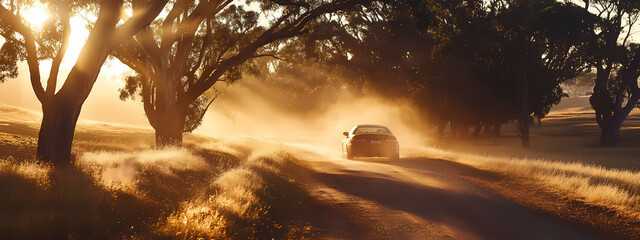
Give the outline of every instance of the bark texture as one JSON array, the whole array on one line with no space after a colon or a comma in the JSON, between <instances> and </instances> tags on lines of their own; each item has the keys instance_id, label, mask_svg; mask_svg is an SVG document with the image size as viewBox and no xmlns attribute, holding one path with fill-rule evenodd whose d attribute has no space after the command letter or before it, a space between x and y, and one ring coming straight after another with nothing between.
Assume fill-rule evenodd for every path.
<instances>
[{"instance_id":1,"label":"bark texture","mask_svg":"<svg viewBox=\"0 0 640 240\"><path fill-rule=\"evenodd\" d=\"M157 112L156 110L156 115L161 117L155 120L154 124L151 125L155 128L156 148L161 149L169 147L181 147L182 143L184 128L186 117L185 113L187 109L178 109L174 107L169 109L165 112Z\"/></svg>"},{"instance_id":2,"label":"bark texture","mask_svg":"<svg viewBox=\"0 0 640 240\"><path fill-rule=\"evenodd\" d=\"M51 102L47 107L43 108L43 117L40 129L37 150L37 159L45 159L57 166L70 164L71 158L71 149L74 136L75 127L80 113L81 106L77 106L67 101L60 100L55 102Z\"/></svg>"}]
</instances>

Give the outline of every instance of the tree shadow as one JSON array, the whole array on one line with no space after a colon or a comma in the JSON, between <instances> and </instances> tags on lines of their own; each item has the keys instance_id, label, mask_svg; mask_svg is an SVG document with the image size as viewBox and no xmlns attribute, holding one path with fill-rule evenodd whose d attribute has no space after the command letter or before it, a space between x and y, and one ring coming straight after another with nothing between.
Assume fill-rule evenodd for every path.
<instances>
[{"instance_id":1,"label":"tree shadow","mask_svg":"<svg viewBox=\"0 0 640 240\"><path fill-rule=\"evenodd\" d=\"M213 156L217 153L209 153L207 166L199 169L162 169L151 166L139 166L135 177L128 186L135 189L106 187L99 176L76 165L51 168L46 177L46 184L25 176L17 170L0 170L0 239L104 239L127 238L159 239L170 238L157 231L161 222L179 209L182 203L193 199L221 173L236 165L237 159L227 159L227 155ZM21 164L18 160L14 160L14 165Z\"/></svg>"},{"instance_id":2,"label":"tree shadow","mask_svg":"<svg viewBox=\"0 0 640 240\"><path fill-rule=\"evenodd\" d=\"M464 190L442 188L442 186L431 186L426 179L424 184L398 181L393 178L349 171L344 173L314 173L316 179L323 184L340 192L367 200L391 209L411 214L420 217L428 222L441 224L454 229L459 229L480 238L491 239L589 239L589 237L565 227L560 227L556 219L549 219L539 216L525 208L495 195L483 189L476 188ZM461 164L440 159L420 158L405 158L398 161L383 162L386 164L419 170L423 173L440 181L451 183L453 187L457 187L457 182L464 182L467 177L498 178L498 175Z\"/></svg>"},{"instance_id":3,"label":"tree shadow","mask_svg":"<svg viewBox=\"0 0 640 240\"><path fill-rule=\"evenodd\" d=\"M63 168L53 169L50 175L50 184L46 187L20 175L6 172L2 173L0 190L1 194L0 200L2 208L0 219L5 219L0 226L0 236L4 239L59 239L76 238L81 239L110 238L126 235L132 235L135 230L147 228L145 221L159 215L150 205L141 201L130 194L120 191L109 191L96 184L92 178L77 168L72 166Z\"/></svg>"}]
</instances>

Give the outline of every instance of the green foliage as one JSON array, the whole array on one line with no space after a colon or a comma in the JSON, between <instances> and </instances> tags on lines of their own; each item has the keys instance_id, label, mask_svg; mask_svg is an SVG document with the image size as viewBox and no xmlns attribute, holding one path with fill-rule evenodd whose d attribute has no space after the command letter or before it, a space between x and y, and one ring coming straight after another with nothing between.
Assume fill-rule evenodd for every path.
<instances>
[{"instance_id":1,"label":"green foliage","mask_svg":"<svg viewBox=\"0 0 640 240\"><path fill-rule=\"evenodd\" d=\"M315 19L353 6L366 1L352 0L340 0L336 1L316 0L295 1L281 0L268 1L264 0L246 1L240 3L232 1L192 1L185 0L172 2L167 16L154 22L151 26L110 53L136 71L136 76L127 77L125 87L120 90L122 101L140 95L150 122L156 130L169 128L174 129L182 125L182 132L189 132L197 127L214 97L204 97L208 91L212 91L214 83L220 81L231 84L245 76L259 73L259 68L256 64L256 59L267 57L279 58L275 56L283 49L288 40L307 31L307 25Z\"/></svg>"},{"instance_id":2,"label":"green foliage","mask_svg":"<svg viewBox=\"0 0 640 240\"><path fill-rule=\"evenodd\" d=\"M5 41L5 42L0 49L0 84L8 79L17 77L18 73L17 63L20 58L21 52L17 45L14 41Z\"/></svg>"},{"instance_id":3,"label":"green foliage","mask_svg":"<svg viewBox=\"0 0 640 240\"><path fill-rule=\"evenodd\" d=\"M358 10L341 18L329 18L319 24L306 36L299 39L301 47L294 47L290 54L293 58L313 60L343 70L343 74L351 78L350 87L378 93L391 98L404 98L414 101L433 121L455 121L470 125L480 122L500 123L517 118L521 109L519 92L521 73L525 72L528 79L530 114L542 117L564 96L559 84L580 74L587 66L588 56L585 41L589 40L588 28L596 19L574 4L551 1L532 1L528 4L500 1L456 3L402 0L376 2L370 7Z\"/></svg>"},{"instance_id":4,"label":"green foliage","mask_svg":"<svg viewBox=\"0 0 640 240\"><path fill-rule=\"evenodd\" d=\"M139 74L136 74L132 76L127 76L125 79L125 86L119 90L120 95L119 96L122 101L126 100L129 98L134 101L136 93L141 95L142 93L140 92L142 87L143 76Z\"/></svg>"}]
</instances>

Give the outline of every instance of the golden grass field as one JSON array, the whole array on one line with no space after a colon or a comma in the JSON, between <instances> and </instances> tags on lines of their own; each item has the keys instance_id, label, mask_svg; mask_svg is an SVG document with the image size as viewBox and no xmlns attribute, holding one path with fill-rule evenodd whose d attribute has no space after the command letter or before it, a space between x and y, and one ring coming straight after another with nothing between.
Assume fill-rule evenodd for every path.
<instances>
[{"instance_id":1,"label":"golden grass field","mask_svg":"<svg viewBox=\"0 0 640 240\"><path fill-rule=\"evenodd\" d=\"M44 239L53 238L90 239L121 238L129 239L151 239L166 238L191 239L195 238L234 239L303 238L312 233L305 223L287 219L288 210L300 204L304 195L295 182L285 173L290 156L276 146L246 142L223 141L197 136L186 136L183 149L153 150L153 132L147 129L91 122L79 122L73 150L77 160L71 167L55 168L32 159L36 145L38 114L0 104L0 174L0 239Z\"/></svg>"},{"instance_id":2,"label":"golden grass field","mask_svg":"<svg viewBox=\"0 0 640 240\"><path fill-rule=\"evenodd\" d=\"M317 230L306 219L295 216L296 208L304 208L308 197L302 187L289 174L296 160L281 145L257 139L225 140L189 135L185 136L185 147L181 149L153 150L153 131L138 127L83 121L78 124L73 150L76 160L73 165L65 168L55 168L33 160L40 118L39 114L0 104L0 176L0 239L26 238L39 239L53 236L77 239L116 238L170 238L191 239L201 237L219 239L312 238ZM540 126L532 128L532 148L521 149L514 129L508 124L503 130L504 137L497 139L483 138L471 140L453 139L434 139L427 145L403 146L402 157L423 156L459 162L477 168L520 178L541 185L560 196L562 201L575 201L606 209L614 215L640 223L640 119L636 111L625 123L620 147L602 148L597 143L599 132L583 99L574 99L558 106Z\"/></svg>"}]
</instances>

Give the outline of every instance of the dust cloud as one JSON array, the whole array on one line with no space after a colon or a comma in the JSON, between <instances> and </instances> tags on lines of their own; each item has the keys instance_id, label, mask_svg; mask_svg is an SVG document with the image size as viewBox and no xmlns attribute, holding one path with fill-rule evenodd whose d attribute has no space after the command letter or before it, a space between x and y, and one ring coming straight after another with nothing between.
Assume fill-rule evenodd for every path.
<instances>
[{"instance_id":1,"label":"dust cloud","mask_svg":"<svg viewBox=\"0 0 640 240\"><path fill-rule=\"evenodd\" d=\"M428 140L424 132L429 125L411 103L403 99L390 99L381 97L370 91L349 85L352 80L333 76L320 78L331 74L309 74L308 79L290 77L277 80L264 77L246 77L231 85L220 82L215 86L221 94L211 106L202 124L194 133L217 138L234 138L253 137L283 142L291 142L311 144L338 149L343 138L342 132L349 131L355 124L380 124L388 126L399 140L401 145L414 144L421 144ZM93 90L84 104L79 120L86 123L107 123L132 126L150 129L139 98L134 101L120 101L118 91L123 85L123 80L131 71L111 71L110 65L100 74ZM20 63L18 79L11 79L0 85L0 103L28 109L40 115L41 109L28 80L29 75L25 64Z\"/></svg>"},{"instance_id":2,"label":"dust cloud","mask_svg":"<svg viewBox=\"0 0 640 240\"><path fill-rule=\"evenodd\" d=\"M425 131L428 124L408 101L400 99L386 99L359 89L349 89L347 80L334 78L310 83L303 79L265 80L265 78L247 77L232 85L220 84L215 86L220 92L220 96L212 105L202 124L195 133L220 138L246 137L248 136L282 142L293 142L340 149L340 142L344 137L342 133L350 130L355 124L380 124L388 126L398 139L401 145L422 144L428 141Z\"/></svg>"}]
</instances>

